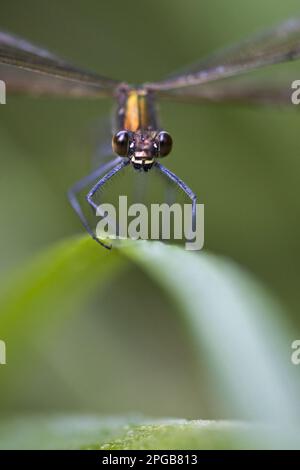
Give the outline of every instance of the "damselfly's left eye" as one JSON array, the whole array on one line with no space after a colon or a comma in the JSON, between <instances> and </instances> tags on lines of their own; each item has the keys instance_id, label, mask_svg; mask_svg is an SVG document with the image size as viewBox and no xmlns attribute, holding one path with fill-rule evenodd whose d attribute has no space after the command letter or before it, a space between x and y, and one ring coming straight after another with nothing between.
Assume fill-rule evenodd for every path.
<instances>
[{"instance_id":1,"label":"damselfly's left eye","mask_svg":"<svg viewBox=\"0 0 300 470\"><path fill-rule=\"evenodd\" d=\"M112 141L112 145L113 151L119 155L120 156L126 156L128 155L129 145L129 133L126 131L118 131L113 137Z\"/></svg>"},{"instance_id":2,"label":"damselfly's left eye","mask_svg":"<svg viewBox=\"0 0 300 470\"><path fill-rule=\"evenodd\" d=\"M173 143L171 135L167 132L163 131L159 133L157 137L158 147L158 152L159 156L164 156L168 155L171 151L172 147L172 143Z\"/></svg>"}]
</instances>

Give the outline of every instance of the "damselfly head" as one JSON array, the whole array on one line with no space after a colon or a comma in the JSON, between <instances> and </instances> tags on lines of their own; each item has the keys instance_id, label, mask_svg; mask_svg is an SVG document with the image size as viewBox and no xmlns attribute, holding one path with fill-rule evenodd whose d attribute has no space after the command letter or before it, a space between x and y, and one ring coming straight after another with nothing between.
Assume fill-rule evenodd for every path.
<instances>
[{"instance_id":1,"label":"damselfly head","mask_svg":"<svg viewBox=\"0 0 300 470\"><path fill-rule=\"evenodd\" d=\"M134 132L123 130L121 130L114 135L112 141L112 147L114 152L120 156L130 158L131 162L136 169L142 169L147 172L153 165L156 158L166 156L171 152L172 146L172 138L169 133L165 131L141 130Z\"/></svg>"}]
</instances>

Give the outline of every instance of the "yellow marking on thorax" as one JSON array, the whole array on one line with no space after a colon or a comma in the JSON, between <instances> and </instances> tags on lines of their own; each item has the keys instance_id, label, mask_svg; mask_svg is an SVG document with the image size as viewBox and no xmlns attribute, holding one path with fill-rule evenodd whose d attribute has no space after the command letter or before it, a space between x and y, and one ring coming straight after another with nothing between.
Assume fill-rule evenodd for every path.
<instances>
[{"instance_id":1,"label":"yellow marking on thorax","mask_svg":"<svg viewBox=\"0 0 300 470\"><path fill-rule=\"evenodd\" d=\"M148 105L147 101L146 92L142 90L133 90L129 92L126 104L124 124L124 129L134 132L140 129L144 129L148 128L149 124L149 120Z\"/></svg>"}]
</instances>

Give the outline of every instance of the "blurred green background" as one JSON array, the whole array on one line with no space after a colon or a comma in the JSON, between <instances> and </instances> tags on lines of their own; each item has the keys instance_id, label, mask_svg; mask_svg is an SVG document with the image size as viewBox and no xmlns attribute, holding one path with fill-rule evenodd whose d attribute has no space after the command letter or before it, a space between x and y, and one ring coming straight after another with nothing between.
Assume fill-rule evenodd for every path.
<instances>
[{"instance_id":1,"label":"blurred green background","mask_svg":"<svg viewBox=\"0 0 300 470\"><path fill-rule=\"evenodd\" d=\"M8 412L60 410L94 411L111 414L132 411L155 416L166 416L215 418L221 416L210 386L205 357L202 362L202 380L198 376L192 348L186 341L169 300L148 278L132 265L101 287L88 303L57 329L49 330L42 336L32 335L29 349L10 362L8 349L8 366L0 368L1 386L0 411ZM165 164L191 186L205 205L205 249L231 258L249 270L269 288L286 308L294 335L290 341L300 336L299 304L300 300L299 278L300 201L299 114L297 110L203 106L163 103L161 107L161 121L174 137L174 151ZM157 79L227 44L237 41L258 30L299 14L298 0L248 2L211 0L107 1L30 0L23 2L0 0L1 28L22 36L100 74L135 83ZM12 272L45 247L62 238L83 231L66 198L66 192L70 185L89 171L91 148L88 136L90 126L110 114L112 103L108 100L99 101L16 97L8 96L7 105L0 107L1 170L0 177L0 201L1 223L0 237L1 265L0 280L6 282Z\"/></svg>"}]
</instances>

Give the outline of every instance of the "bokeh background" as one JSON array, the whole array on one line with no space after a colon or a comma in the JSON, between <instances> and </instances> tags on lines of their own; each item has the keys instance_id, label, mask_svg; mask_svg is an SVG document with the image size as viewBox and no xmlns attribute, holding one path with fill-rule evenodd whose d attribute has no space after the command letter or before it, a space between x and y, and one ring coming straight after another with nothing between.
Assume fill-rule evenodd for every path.
<instances>
[{"instance_id":1,"label":"bokeh background","mask_svg":"<svg viewBox=\"0 0 300 470\"><path fill-rule=\"evenodd\" d=\"M148 278L132 265L101 287L88 303L57 328L40 335L32 335L29 350L1 370L0 412L13 412L65 410L87 411L111 414L132 412L155 416L202 417L221 417L208 383L205 356L202 362L202 380L197 372L193 352L183 333L169 300ZM300 336L299 306L300 302L299 278L300 201L299 111L295 109L204 106L162 103L161 120L174 137L174 151L165 163L191 186L205 205L205 249L228 257L246 268L272 292L286 309L295 339ZM237 41L258 30L299 14L298 0L275 1L201 0L103 1L29 0L22 2L0 0L1 28L25 37L81 65L105 75L135 83L157 79L225 45ZM0 246L0 281L4 282L32 256L60 239L83 231L66 198L66 192L71 184L89 171L92 151L89 129L110 116L112 103L108 100L99 101L18 97L7 96L7 106L0 106L0 211L1 215ZM292 80L300 78L300 65L294 69Z\"/></svg>"}]
</instances>

